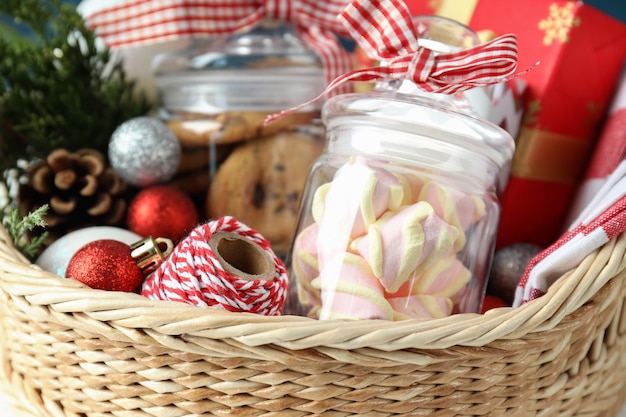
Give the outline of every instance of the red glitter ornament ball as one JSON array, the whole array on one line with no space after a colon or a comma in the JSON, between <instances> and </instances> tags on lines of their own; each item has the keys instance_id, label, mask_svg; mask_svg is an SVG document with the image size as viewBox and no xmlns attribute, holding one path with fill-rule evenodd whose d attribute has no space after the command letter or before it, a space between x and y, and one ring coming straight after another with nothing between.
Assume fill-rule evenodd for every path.
<instances>
[{"instance_id":1,"label":"red glitter ornament ball","mask_svg":"<svg viewBox=\"0 0 626 417\"><path fill-rule=\"evenodd\" d=\"M75 279L95 289L114 291L134 292L138 291L145 278L143 273L131 255L130 247L125 243L110 239L103 239L90 242L81 247L71 258L65 273L66 277Z\"/></svg>"},{"instance_id":2,"label":"red glitter ornament ball","mask_svg":"<svg viewBox=\"0 0 626 417\"><path fill-rule=\"evenodd\" d=\"M170 239L175 243L185 237L198 224L198 210L189 196L179 189L164 185L157 185L142 189L131 201L127 213L127 225L130 230L144 237L157 236Z\"/></svg>"}]
</instances>

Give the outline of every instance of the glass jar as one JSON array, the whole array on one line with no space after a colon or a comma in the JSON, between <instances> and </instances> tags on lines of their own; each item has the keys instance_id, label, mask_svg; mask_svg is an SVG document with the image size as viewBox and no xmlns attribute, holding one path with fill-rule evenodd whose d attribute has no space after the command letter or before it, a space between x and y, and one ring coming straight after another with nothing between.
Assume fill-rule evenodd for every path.
<instances>
[{"instance_id":1,"label":"glass jar","mask_svg":"<svg viewBox=\"0 0 626 417\"><path fill-rule=\"evenodd\" d=\"M514 149L514 140L504 129L475 116L464 97L422 93L408 81L379 82L370 92L334 96L327 100L322 111L322 119L327 131L325 153L313 164L304 193L296 233L287 261L291 284L284 312L322 319L342 318L400 320L414 318L437 318L456 313L480 312L493 254L500 212L498 196L505 186Z\"/></svg>"},{"instance_id":2,"label":"glass jar","mask_svg":"<svg viewBox=\"0 0 626 417\"><path fill-rule=\"evenodd\" d=\"M316 96L325 86L324 68L320 59L298 36L292 24L267 18L245 32L202 40L194 40L186 49L159 55L153 60L153 69L162 104L160 115L177 136L183 148L181 163L172 185L181 188L192 196L206 220L230 215L262 234L270 241L275 252L283 257L294 234L299 201L310 165L322 152L324 140L323 127L319 118L320 104L316 103L267 126L262 125L266 116L296 105Z\"/></svg>"}]
</instances>

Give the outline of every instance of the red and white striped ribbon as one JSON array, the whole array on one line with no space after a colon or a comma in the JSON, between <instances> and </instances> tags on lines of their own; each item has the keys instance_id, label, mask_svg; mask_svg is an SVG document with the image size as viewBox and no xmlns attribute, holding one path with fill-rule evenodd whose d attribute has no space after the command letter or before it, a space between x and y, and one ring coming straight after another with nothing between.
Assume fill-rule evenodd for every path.
<instances>
[{"instance_id":1,"label":"red and white striped ribbon","mask_svg":"<svg viewBox=\"0 0 626 417\"><path fill-rule=\"evenodd\" d=\"M187 237L180 241L166 260L156 271L147 277L142 286L141 294L150 299L176 301L201 307L212 306L220 307L228 311L252 313L271 316L281 315L286 295L288 280L286 269L283 263L271 249L270 242L257 232L229 216L197 226ZM228 232L235 233L257 245L273 259L275 273L273 279L265 280L260 279L248 280L233 275L225 270L208 243L211 237L218 232Z\"/></svg>"},{"instance_id":2,"label":"red and white striped ribbon","mask_svg":"<svg viewBox=\"0 0 626 417\"><path fill-rule=\"evenodd\" d=\"M443 93L449 94L480 86L485 86L501 82L507 77L511 76L517 67L517 38L513 35L503 35L489 42L455 52L437 52L419 46L417 32L408 7L400 0L370 0L353 2L342 12L341 18L350 34L369 57L384 62L383 66L355 71L343 77L350 80L369 81L384 78L398 78L411 80L428 92Z\"/></svg>"},{"instance_id":3,"label":"red and white striped ribbon","mask_svg":"<svg viewBox=\"0 0 626 417\"><path fill-rule=\"evenodd\" d=\"M335 35L347 35L345 29L337 20L337 15L347 6L347 0L147 0L87 0L82 2L80 9L87 23L105 43L110 48L141 45L182 38L203 37L230 34L248 29L265 18L278 19L294 23L298 31L309 47L319 55L324 64L328 81L352 69L352 62L350 56L340 43Z\"/></svg>"},{"instance_id":4,"label":"red and white striped ribbon","mask_svg":"<svg viewBox=\"0 0 626 417\"><path fill-rule=\"evenodd\" d=\"M626 230L626 159L622 161L607 179L605 183L571 226L557 241L531 259L524 272L517 287L513 306L518 306L541 296L545 294L552 283L566 272L574 268L588 255Z\"/></svg>"},{"instance_id":5,"label":"red and white striped ribbon","mask_svg":"<svg viewBox=\"0 0 626 417\"><path fill-rule=\"evenodd\" d=\"M521 74L514 74L517 67L517 37L511 34L501 36L493 40L474 47L452 52L435 52L419 45L417 31L409 9L402 0L354 0L339 14L339 21L343 24L350 35L371 59L382 61L380 66L356 70L344 74L334 79L318 97L297 107L269 116L265 123L270 122L294 111L319 99L334 89L348 82L369 82L378 80L407 79L413 82L427 92L451 94L477 87L482 87L506 81Z\"/></svg>"}]
</instances>

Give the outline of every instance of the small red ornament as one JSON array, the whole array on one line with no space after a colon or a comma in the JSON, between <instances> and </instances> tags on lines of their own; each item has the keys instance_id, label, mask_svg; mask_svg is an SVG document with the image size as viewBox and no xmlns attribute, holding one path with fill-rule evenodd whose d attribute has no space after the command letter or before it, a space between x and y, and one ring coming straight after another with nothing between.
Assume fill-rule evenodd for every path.
<instances>
[{"instance_id":1,"label":"small red ornament","mask_svg":"<svg viewBox=\"0 0 626 417\"><path fill-rule=\"evenodd\" d=\"M80 248L71 259L66 270L66 277L75 279L95 289L114 291L136 292L145 279L145 275L137 264L135 259L131 255L131 250L128 244L115 240L103 239L90 242Z\"/></svg>"},{"instance_id":2,"label":"small red ornament","mask_svg":"<svg viewBox=\"0 0 626 417\"><path fill-rule=\"evenodd\" d=\"M497 296L489 294L486 294L483 303L481 311L482 314L491 309L501 307L510 307L510 304L509 304L501 298Z\"/></svg>"},{"instance_id":3,"label":"small red ornament","mask_svg":"<svg viewBox=\"0 0 626 417\"><path fill-rule=\"evenodd\" d=\"M165 185L158 185L145 188L138 193L130 203L127 214L127 225L130 230L142 236L159 236L170 239L176 243L187 235L198 224L198 210L189 196L179 189Z\"/></svg>"}]
</instances>

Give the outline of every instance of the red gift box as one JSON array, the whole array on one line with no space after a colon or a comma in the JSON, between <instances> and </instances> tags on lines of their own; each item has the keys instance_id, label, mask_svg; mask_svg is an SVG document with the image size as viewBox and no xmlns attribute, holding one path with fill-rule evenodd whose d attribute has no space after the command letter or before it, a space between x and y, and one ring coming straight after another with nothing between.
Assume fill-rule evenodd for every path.
<instances>
[{"instance_id":1,"label":"red gift box","mask_svg":"<svg viewBox=\"0 0 626 417\"><path fill-rule=\"evenodd\" d=\"M527 82L525 113L523 125L517 139L517 147L512 164L510 182L501 198L502 210L498 239L498 247L523 241L543 246L551 244L561 232L568 211L591 156L603 120L615 89L626 54L626 24L581 1L556 1L538 0L530 2L514 3L497 0L406 0L413 14L435 14L451 18L466 24L477 32L514 33L518 38L520 71L539 65L520 76Z\"/></svg>"}]
</instances>

